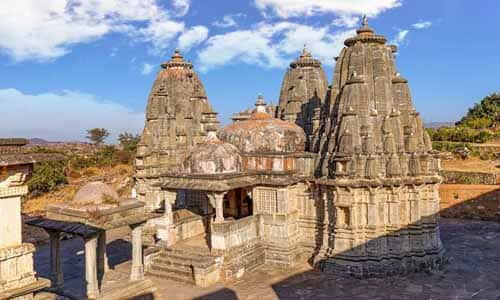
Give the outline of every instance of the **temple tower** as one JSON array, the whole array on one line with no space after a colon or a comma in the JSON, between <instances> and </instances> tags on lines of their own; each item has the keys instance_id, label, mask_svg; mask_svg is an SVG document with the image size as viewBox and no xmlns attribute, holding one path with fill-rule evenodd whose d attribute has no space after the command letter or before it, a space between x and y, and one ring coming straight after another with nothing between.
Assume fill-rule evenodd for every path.
<instances>
[{"instance_id":1,"label":"temple tower","mask_svg":"<svg viewBox=\"0 0 500 300\"><path fill-rule=\"evenodd\" d=\"M329 203L328 212L334 219L325 235L325 244L319 259L323 268L350 273L357 276L380 276L434 267L441 262L443 250L437 223L439 208L438 186L441 180L438 175L439 163L420 118L413 105L407 81L396 70L394 59L396 47L386 45L386 37L375 34L364 17L362 26L355 37L347 39L336 64L330 100L325 104L320 134L316 135L316 142L320 145L317 172L322 193Z\"/></svg>"},{"instance_id":2,"label":"temple tower","mask_svg":"<svg viewBox=\"0 0 500 300\"><path fill-rule=\"evenodd\" d=\"M218 125L217 118L208 101L203 84L194 70L192 63L185 61L179 50L175 51L170 61L163 63L151 90L148 100L145 125L137 151L136 164L137 195L140 200L145 201L150 208L157 208L159 200L156 189L151 186L158 181L158 177L161 173L179 170L183 159L187 152L195 146L203 141L207 133L207 128Z\"/></svg>"},{"instance_id":3,"label":"temple tower","mask_svg":"<svg viewBox=\"0 0 500 300\"><path fill-rule=\"evenodd\" d=\"M283 81L279 100L278 115L279 118L295 123L303 128L307 137L307 147L308 149L313 136L319 125L321 107L327 94L328 88L328 80L319 60L313 58L310 52L304 47L303 51L299 58L292 62L286 73Z\"/></svg>"}]
</instances>

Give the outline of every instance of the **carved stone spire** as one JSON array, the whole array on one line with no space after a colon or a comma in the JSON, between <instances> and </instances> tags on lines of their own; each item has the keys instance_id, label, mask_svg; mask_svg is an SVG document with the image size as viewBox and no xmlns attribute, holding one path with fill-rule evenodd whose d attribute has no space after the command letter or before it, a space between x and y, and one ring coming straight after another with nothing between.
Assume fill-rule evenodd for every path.
<instances>
[{"instance_id":1,"label":"carved stone spire","mask_svg":"<svg viewBox=\"0 0 500 300\"><path fill-rule=\"evenodd\" d=\"M431 150L428 136L423 127L422 122L412 103L407 81L396 70L392 48L387 46L385 37L376 34L369 26L365 16L361 27L355 37L347 39L345 43L347 47L343 49L336 67L330 102L334 106L326 108L328 116L324 121L323 127L329 127L325 124L332 124L331 128L318 136L323 157L318 168L320 175L333 178L338 177L335 173L337 155L344 162L346 150L342 141L344 128L349 127L353 143L351 153L355 153L354 148L358 147L365 149L363 155L379 158L387 162L393 154L409 157L415 153L415 159L420 159ZM358 176L363 176L367 172L360 170ZM367 142L374 143L371 147L366 147ZM370 153L366 153L366 149L370 149ZM400 161L411 162L407 159ZM379 172L383 174L388 172Z\"/></svg>"},{"instance_id":2,"label":"carved stone spire","mask_svg":"<svg viewBox=\"0 0 500 300\"><path fill-rule=\"evenodd\" d=\"M319 131L314 140L319 155L316 175L321 178L319 182L326 195L332 195L331 205L339 218L335 224L331 224L333 233L325 239L332 242L322 269L331 269L335 272L346 272L358 276L376 276L436 267L442 260L442 249L437 222L439 211L439 200L438 185L441 179L437 174L438 162L431 148L431 143L420 118L413 105L407 80L397 73L394 56L395 48L387 45L385 37L376 34L364 16L362 26L356 36L346 40L336 64L330 98L325 102ZM347 216L355 216L346 221Z\"/></svg>"},{"instance_id":3,"label":"carved stone spire","mask_svg":"<svg viewBox=\"0 0 500 300\"><path fill-rule=\"evenodd\" d=\"M179 168L186 153L196 145L204 141L208 131L212 131L218 129L217 115L212 109L208 101L203 84L193 69L193 64L185 60L180 51L176 49L169 61L161 64L162 68L158 74L150 93L147 106L145 127L138 147L136 165L138 184L137 188L140 200L151 189L146 178L152 178L164 172L172 172Z\"/></svg>"},{"instance_id":4,"label":"carved stone spire","mask_svg":"<svg viewBox=\"0 0 500 300\"><path fill-rule=\"evenodd\" d=\"M309 149L314 132L318 130L320 109L324 102L328 89L328 81L320 61L314 58L305 45L300 55L297 59L291 63L289 68L286 73L282 84L278 108L278 117L282 119L295 123L303 128L306 133L308 140L308 144L307 148Z\"/></svg>"}]
</instances>

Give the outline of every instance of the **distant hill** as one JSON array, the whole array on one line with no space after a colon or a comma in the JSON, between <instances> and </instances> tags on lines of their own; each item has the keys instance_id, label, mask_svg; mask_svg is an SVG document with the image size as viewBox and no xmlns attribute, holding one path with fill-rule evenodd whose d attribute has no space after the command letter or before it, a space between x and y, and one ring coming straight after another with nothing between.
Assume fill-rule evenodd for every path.
<instances>
[{"instance_id":1,"label":"distant hill","mask_svg":"<svg viewBox=\"0 0 500 300\"><path fill-rule=\"evenodd\" d=\"M425 128L429 128L436 129L443 127L452 127L456 124L453 122L428 122L430 123L425 123L424 126Z\"/></svg>"},{"instance_id":2,"label":"distant hill","mask_svg":"<svg viewBox=\"0 0 500 300\"><path fill-rule=\"evenodd\" d=\"M50 142L46 140L39 138L32 138L28 140L29 142L29 144L34 145L44 145L53 143L54 142Z\"/></svg>"}]
</instances>

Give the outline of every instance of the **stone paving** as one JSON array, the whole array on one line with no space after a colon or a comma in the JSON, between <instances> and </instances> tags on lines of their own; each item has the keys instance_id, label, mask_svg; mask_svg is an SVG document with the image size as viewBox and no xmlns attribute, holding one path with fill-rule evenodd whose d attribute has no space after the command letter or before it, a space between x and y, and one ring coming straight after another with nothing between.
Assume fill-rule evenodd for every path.
<instances>
[{"instance_id":1,"label":"stone paving","mask_svg":"<svg viewBox=\"0 0 500 300\"><path fill-rule=\"evenodd\" d=\"M449 262L443 269L427 273L412 274L404 277L394 277L383 279L369 279L361 280L326 274L313 270L307 265L301 265L292 270L284 271L264 267L257 271L246 275L236 282L221 284L205 289L170 281L153 278L159 289L163 299L257 299L261 300L274 299L415 299L500 299L500 223L451 219L441 219L441 234ZM83 269L83 255L76 255L84 244L76 239L63 241L63 265L66 283L74 289L84 288ZM127 234L118 231L109 239L114 239L108 247L110 263L115 269L115 274L125 274L130 267L126 262L130 253L130 246L126 241L116 238ZM46 275L48 270L48 248L44 246L39 249L36 258L36 269L41 276Z\"/></svg>"}]
</instances>

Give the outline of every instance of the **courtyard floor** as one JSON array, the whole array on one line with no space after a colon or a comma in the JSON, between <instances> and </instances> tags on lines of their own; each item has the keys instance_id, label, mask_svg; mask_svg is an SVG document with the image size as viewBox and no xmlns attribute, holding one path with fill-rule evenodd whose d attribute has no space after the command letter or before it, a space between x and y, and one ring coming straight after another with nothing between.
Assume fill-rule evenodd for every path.
<instances>
[{"instance_id":1,"label":"courtyard floor","mask_svg":"<svg viewBox=\"0 0 500 300\"><path fill-rule=\"evenodd\" d=\"M448 263L443 269L427 273L412 274L404 277L392 277L384 279L366 279L362 280L321 273L305 264L286 271L263 267L257 271L247 274L237 281L206 288L200 288L175 282L150 277L156 284L163 299L256 299L260 300L275 299L446 299L500 299L500 223L451 219L441 219L441 237L447 252ZM83 242L78 239L62 241L63 253L63 266L66 290L70 293L83 294L85 284L83 274L84 263ZM130 243L120 238L129 235L123 231L117 231L109 235L108 253L110 264L114 270L108 280L114 281L126 278L130 266L127 262L130 258ZM40 276L48 276L48 246L41 246L35 257L36 270Z\"/></svg>"}]
</instances>

